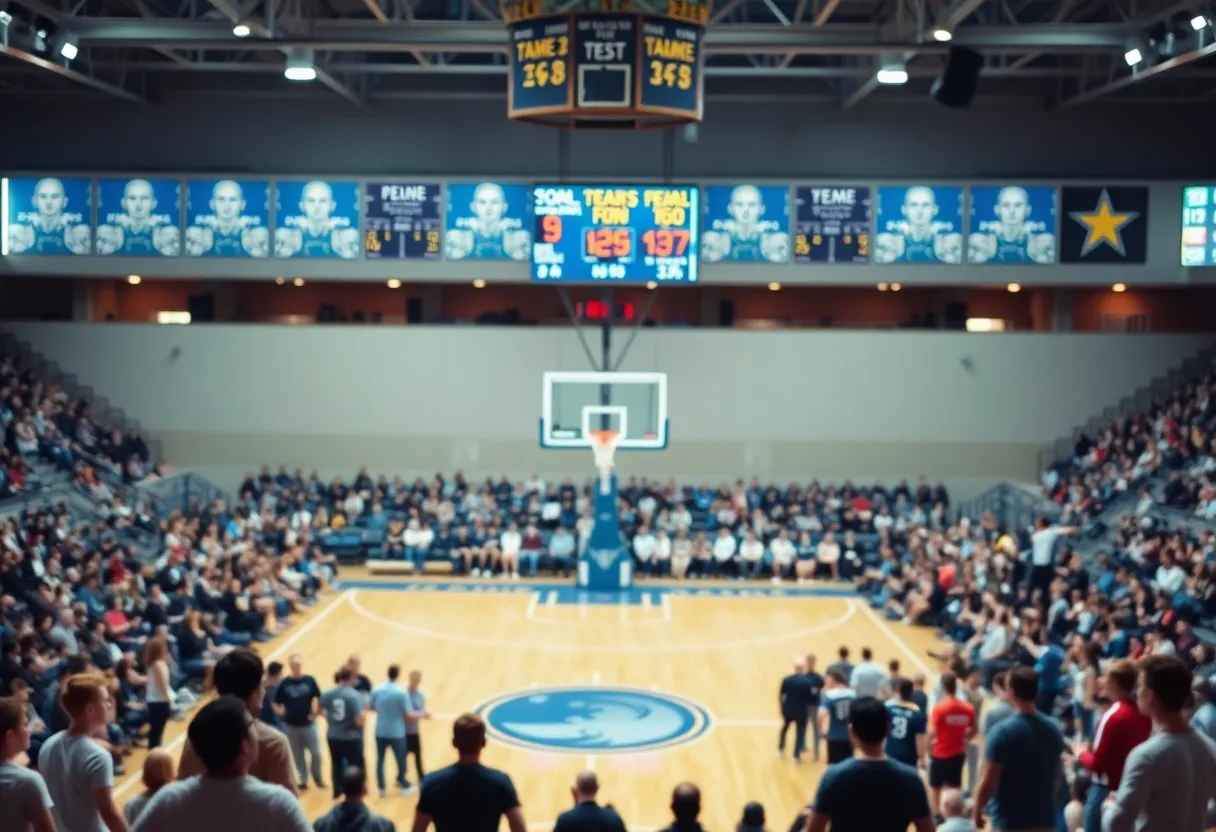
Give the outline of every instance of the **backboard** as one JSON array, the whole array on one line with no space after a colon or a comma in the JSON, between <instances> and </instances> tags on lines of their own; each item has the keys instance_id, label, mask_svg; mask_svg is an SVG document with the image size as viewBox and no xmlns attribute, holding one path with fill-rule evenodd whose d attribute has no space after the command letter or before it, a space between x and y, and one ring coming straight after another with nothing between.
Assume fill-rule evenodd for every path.
<instances>
[{"instance_id":1,"label":"backboard","mask_svg":"<svg viewBox=\"0 0 1216 832\"><path fill-rule=\"evenodd\" d=\"M591 448L591 432L605 430L618 431L623 437L617 444L617 449L640 450L660 450L666 448L668 437L667 401L667 375L662 373L630 372L553 371L543 374L542 411L540 426L541 447L554 449Z\"/></svg>"}]
</instances>

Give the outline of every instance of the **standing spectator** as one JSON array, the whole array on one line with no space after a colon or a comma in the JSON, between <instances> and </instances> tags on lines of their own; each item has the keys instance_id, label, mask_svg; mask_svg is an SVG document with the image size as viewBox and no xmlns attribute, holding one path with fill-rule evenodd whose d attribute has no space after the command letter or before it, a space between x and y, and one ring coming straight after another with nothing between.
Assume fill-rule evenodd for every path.
<instances>
[{"instance_id":1,"label":"standing spectator","mask_svg":"<svg viewBox=\"0 0 1216 832\"><path fill-rule=\"evenodd\" d=\"M829 766L845 761L853 756L853 747L850 741L849 722L851 709L857 698L855 692L848 687L841 672L836 669L829 669L826 686L822 695L822 709L819 716L821 729L827 741L827 762Z\"/></svg>"},{"instance_id":2,"label":"standing spectator","mask_svg":"<svg viewBox=\"0 0 1216 832\"><path fill-rule=\"evenodd\" d=\"M26 753L30 738L24 704L15 697L0 699L0 818L4 819L5 828L10 828L18 832L56 832L51 810L53 803L41 776L19 764L18 760Z\"/></svg>"},{"instance_id":3,"label":"standing spectator","mask_svg":"<svg viewBox=\"0 0 1216 832\"><path fill-rule=\"evenodd\" d=\"M348 767L341 777L341 787L344 800L315 822L314 827L315 832L395 832L395 825L389 820L372 813L364 801L367 793L367 781L365 771L356 767Z\"/></svg>"},{"instance_id":4,"label":"standing spectator","mask_svg":"<svg viewBox=\"0 0 1216 832\"><path fill-rule=\"evenodd\" d=\"M917 832L933 832L933 822L924 787L916 770L887 758L884 749L889 723L886 707L874 697L864 697L854 703L849 715L849 735L859 755L827 769L820 781L805 828L806 832L825 832L830 824L832 832L905 832L911 824Z\"/></svg>"},{"instance_id":5,"label":"standing spectator","mask_svg":"<svg viewBox=\"0 0 1216 832\"><path fill-rule=\"evenodd\" d=\"M1058 828L1056 797L1062 779L1061 754L1064 749L1063 735L1057 723L1037 710L1035 703L1038 696L1038 675L1032 668L1018 667L1008 673L1009 702L1015 713L1000 722L988 737L984 762L977 791L973 796L972 817L977 828L982 828L984 807L989 807L994 829L1000 832L1047 832Z\"/></svg>"},{"instance_id":6,"label":"standing spectator","mask_svg":"<svg viewBox=\"0 0 1216 832\"><path fill-rule=\"evenodd\" d=\"M829 665L826 672L830 674L834 670L838 672L847 683L851 678L854 666L849 660L850 654L849 648L845 646L841 646L838 651L838 660Z\"/></svg>"},{"instance_id":7,"label":"standing spectator","mask_svg":"<svg viewBox=\"0 0 1216 832\"><path fill-rule=\"evenodd\" d=\"M526 832L527 827L513 782L507 773L481 765L480 757L486 743L486 725L477 714L465 714L458 717L453 726L453 747L458 751L458 762L432 773L424 779L413 825L413 832L425 832L433 822L436 832L498 832L501 817L506 816L510 832Z\"/></svg>"},{"instance_id":8,"label":"standing spectator","mask_svg":"<svg viewBox=\"0 0 1216 832\"><path fill-rule=\"evenodd\" d=\"M418 670L411 670L407 689L406 736L406 762L412 755L418 780L420 783L425 775L422 757L420 721L424 719L430 719L431 715L426 706L426 697L420 688L422 673ZM405 776L404 766L401 774Z\"/></svg>"},{"instance_id":9,"label":"standing spectator","mask_svg":"<svg viewBox=\"0 0 1216 832\"><path fill-rule=\"evenodd\" d=\"M105 732L113 706L107 679L101 673L83 672L62 681L58 700L69 718L69 727L48 739L39 753L39 768L54 804L53 811L56 828L65 832L127 832L128 828L113 799L113 758L109 752L91 738Z\"/></svg>"},{"instance_id":10,"label":"standing spectator","mask_svg":"<svg viewBox=\"0 0 1216 832\"><path fill-rule=\"evenodd\" d=\"M253 729L254 721L247 704L232 696L222 696L203 707L189 724L188 739L203 764L204 774L165 786L144 806L133 832L189 832L193 830L215 830L225 832L311 832L311 828L297 799L286 788L261 781L248 774L257 750Z\"/></svg>"},{"instance_id":11,"label":"standing spectator","mask_svg":"<svg viewBox=\"0 0 1216 832\"><path fill-rule=\"evenodd\" d=\"M1080 765L1092 773L1092 781L1088 791L1083 818L1084 832L1101 832L1103 804L1110 793L1118 790L1127 758L1133 749L1148 738L1152 729L1151 719L1139 709L1134 700L1134 690L1137 677L1137 667L1127 659L1111 663L1101 680L1106 696L1114 702L1103 714L1097 726L1091 748L1076 742L1071 748Z\"/></svg>"},{"instance_id":12,"label":"standing spectator","mask_svg":"<svg viewBox=\"0 0 1216 832\"><path fill-rule=\"evenodd\" d=\"M213 670L212 679L215 692L221 696L233 696L246 703L251 715L255 714L262 697L263 666L261 658L251 650L242 648L230 652L219 660ZM295 794L297 789L292 764L292 751L285 733L258 719L252 727L258 753L248 770L251 776L264 782L280 785ZM202 773L204 768L188 737L179 764L178 779L184 779Z\"/></svg>"},{"instance_id":13,"label":"standing spectator","mask_svg":"<svg viewBox=\"0 0 1216 832\"><path fill-rule=\"evenodd\" d=\"M384 774L384 763L386 752L392 751L396 765L397 773L396 783L403 792L410 788L406 775L406 717L409 707L406 691L397 683L400 671L398 665L391 665L388 669L386 682L376 687L370 696L370 709L376 713L375 739L376 749L376 779L379 796L383 798L387 789Z\"/></svg>"},{"instance_id":14,"label":"standing spectator","mask_svg":"<svg viewBox=\"0 0 1216 832\"><path fill-rule=\"evenodd\" d=\"M626 828L621 818L612 807L599 805L596 800L599 787L597 775L592 771L583 771L578 774L571 792L576 806L558 815L552 832L625 832Z\"/></svg>"},{"instance_id":15,"label":"standing spectator","mask_svg":"<svg viewBox=\"0 0 1216 832\"><path fill-rule=\"evenodd\" d=\"M290 675L284 678L279 684L275 699L275 707L282 719L299 780L299 791L304 792L308 787L309 770L317 787L325 788L322 776L320 744L315 721L318 714L318 705L321 693L314 677L303 673L301 656L294 654L288 660Z\"/></svg>"},{"instance_id":16,"label":"standing spectator","mask_svg":"<svg viewBox=\"0 0 1216 832\"><path fill-rule=\"evenodd\" d=\"M795 726L795 734L793 756L794 762L801 762L801 755L804 750L810 697L810 687L805 665L802 660L796 660L794 667L794 672L783 679L780 687L779 702L782 719L782 726L779 736L778 751L780 756L784 754L787 734L791 724Z\"/></svg>"},{"instance_id":17,"label":"standing spectator","mask_svg":"<svg viewBox=\"0 0 1216 832\"><path fill-rule=\"evenodd\" d=\"M886 744L886 753L889 758L914 768L923 767L926 749L927 716L920 710L912 699L913 687L911 680L900 679L898 685L898 697L888 701L885 706L888 712L891 728Z\"/></svg>"},{"instance_id":18,"label":"standing spectator","mask_svg":"<svg viewBox=\"0 0 1216 832\"><path fill-rule=\"evenodd\" d=\"M698 820L701 809L701 797L699 789L693 784L685 782L676 786L673 790L670 808L673 814L673 822L660 832L704 832Z\"/></svg>"},{"instance_id":19,"label":"standing spectator","mask_svg":"<svg viewBox=\"0 0 1216 832\"><path fill-rule=\"evenodd\" d=\"M1053 526L1046 517L1040 517L1037 522L1037 528L1031 535L1031 567L1029 577L1030 595L1033 603L1045 606L1048 601L1050 586L1056 575L1055 566L1055 545L1060 536L1071 536L1079 532L1079 528L1068 526ZM1034 598L1037 591L1038 599Z\"/></svg>"},{"instance_id":20,"label":"standing spectator","mask_svg":"<svg viewBox=\"0 0 1216 832\"><path fill-rule=\"evenodd\" d=\"M820 759L821 731L818 715L822 693L825 683L823 676L816 671L816 655L808 652L805 662L809 693L807 719L811 729L813 758L817 763Z\"/></svg>"},{"instance_id":21,"label":"standing spectator","mask_svg":"<svg viewBox=\"0 0 1216 832\"><path fill-rule=\"evenodd\" d=\"M284 669L282 663L273 660L267 665L263 689L263 698L258 713L259 720L277 729L282 729L283 725L282 721L274 709L275 698Z\"/></svg>"},{"instance_id":22,"label":"standing spectator","mask_svg":"<svg viewBox=\"0 0 1216 832\"><path fill-rule=\"evenodd\" d=\"M850 676L850 685L856 692L858 697L868 696L877 698L886 678L886 673L881 666L873 661L873 651L868 647L863 647L861 651L862 662L855 667Z\"/></svg>"},{"instance_id":23,"label":"standing spectator","mask_svg":"<svg viewBox=\"0 0 1216 832\"><path fill-rule=\"evenodd\" d=\"M160 746L163 740L164 729L172 714L173 695L168 658L169 654L167 638L163 635L158 635L148 640L145 650L144 661L147 672L147 683L145 693L149 721L148 748L152 750Z\"/></svg>"},{"instance_id":24,"label":"standing spectator","mask_svg":"<svg viewBox=\"0 0 1216 832\"><path fill-rule=\"evenodd\" d=\"M320 701L327 720L327 742L330 758L335 800L342 796L342 777L346 769L353 766L363 770L364 766L363 740L364 700L355 688L356 677L349 666L343 666L336 674L336 687L324 693Z\"/></svg>"},{"instance_id":25,"label":"standing spectator","mask_svg":"<svg viewBox=\"0 0 1216 832\"><path fill-rule=\"evenodd\" d=\"M992 682L992 691L998 701L984 712L982 724L982 732L985 737L989 736L1000 723L1012 716L1015 712L1009 700L1008 683L1008 671L1001 671L994 676Z\"/></svg>"},{"instance_id":26,"label":"standing spectator","mask_svg":"<svg viewBox=\"0 0 1216 832\"><path fill-rule=\"evenodd\" d=\"M1151 656L1141 662L1137 698L1140 709L1151 717L1157 734L1135 748L1128 756L1117 796L1105 817L1107 832L1147 832L1158 830L1173 832L1201 832L1216 824L1216 744L1192 729L1185 718L1184 709L1191 691L1192 677L1184 662L1173 656Z\"/></svg>"},{"instance_id":27,"label":"standing spectator","mask_svg":"<svg viewBox=\"0 0 1216 832\"><path fill-rule=\"evenodd\" d=\"M149 752L144 761L142 772L142 782L145 788L144 792L128 800L123 809L124 818L130 826L133 826L151 798L163 787L174 780L175 776L174 760L168 752L162 749L154 749Z\"/></svg>"},{"instance_id":28,"label":"standing spectator","mask_svg":"<svg viewBox=\"0 0 1216 832\"><path fill-rule=\"evenodd\" d=\"M943 697L933 708L929 722L928 743L930 747L929 780L931 804L936 815L939 811L941 790L945 788L961 789L965 759L965 749L977 730L975 710L972 706L958 697L958 681L953 673L947 672L940 677L940 685Z\"/></svg>"}]
</instances>

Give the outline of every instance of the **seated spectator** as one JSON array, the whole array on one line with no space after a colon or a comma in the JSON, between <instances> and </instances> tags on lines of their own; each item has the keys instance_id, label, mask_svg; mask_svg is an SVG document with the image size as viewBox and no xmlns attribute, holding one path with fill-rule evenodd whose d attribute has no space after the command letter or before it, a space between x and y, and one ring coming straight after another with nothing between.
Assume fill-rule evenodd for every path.
<instances>
[{"instance_id":1,"label":"seated spectator","mask_svg":"<svg viewBox=\"0 0 1216 832\"><path fill-rule=\"evenodd\" d=\"M129 826L134 826L145 806L160 789L175 779L175 763L171 754L163 749L153 749L145 757L141 778L145 791L129 799L123 809L124 818Z\"/></svg>"},{"instance_id":2,"label":"seated spectator","mask_svg":"<svg viewBox=\"0 0 1216 832\"><path fill-rule=\"evenodd\" d=\"M351 767L346 769L341 778L342 801L314 823L314 832L395 832L395 825L390 821L372 813L365 803L367 792L367 779L364 771L356 767Z\"/></svg>"},{"instance_id":3,"label":"seated spectator","mask_svg":"<svg viewBox=\"0 0 1216 832\"><path fill-rule=\"evenodd\" d=\"M23 759L29 746L30 735L24 703L13 697L0 699L0 818L4 819L5 827L21 832L56 832L51 810L53 803L41 776L25 767Z\"/></svg>"},{"instance_id":4,"label":"seated spectator","mask_svg":"<svg viewBox=\"0 0 1216 832\"><path fill-rule=\"evenodd\" d=\"M233 696L221 696L204 706L191 721L188 731L189 742L203 765L203 774L165 786L144 806L133 832L264 832L269 829L284 832L311 832L311 827L296 797L283 787L261 781L248 774L257 753L257 745L252 729L254 721L245 703Z\"/></svg>"}]
</instances>

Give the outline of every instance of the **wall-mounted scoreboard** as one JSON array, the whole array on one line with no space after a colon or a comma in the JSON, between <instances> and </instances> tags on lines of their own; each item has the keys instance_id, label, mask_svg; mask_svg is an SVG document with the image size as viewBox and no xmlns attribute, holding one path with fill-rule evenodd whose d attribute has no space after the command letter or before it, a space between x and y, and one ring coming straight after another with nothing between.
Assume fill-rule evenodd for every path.
<instances>
[{"instance_id":1,"label":"wall-mounted scoreboard","mask_svg":"<svg viewBox=\"0 0 1216 832\"><path fill-rule=\"evenodd\" d=\"M509 116L514 119L566 127L645 128L701 121L703 90L703 43L709 8L706 3L670 0L651 10L569 12L569 5L543 0L521 0L503 5L504 19L508 22L510 58Z\"/></svg>"}]
</instances>

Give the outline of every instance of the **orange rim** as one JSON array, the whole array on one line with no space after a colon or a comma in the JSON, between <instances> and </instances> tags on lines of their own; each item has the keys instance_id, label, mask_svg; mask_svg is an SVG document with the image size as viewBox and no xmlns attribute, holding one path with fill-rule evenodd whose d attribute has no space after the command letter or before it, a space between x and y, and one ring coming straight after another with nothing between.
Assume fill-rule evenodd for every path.
<instances>
[{"instance_id":1,"label":"orange rim","mask_svg":"<svg viewBox=\"0 0 1216 832\"><path fill-rule=\"evenodd\" d=\"M588 434L592 441L602 445L608 445L613 439L619 435L619 432L610 430L602 431L592 431Z\"/></svg>"}]
</instances>

